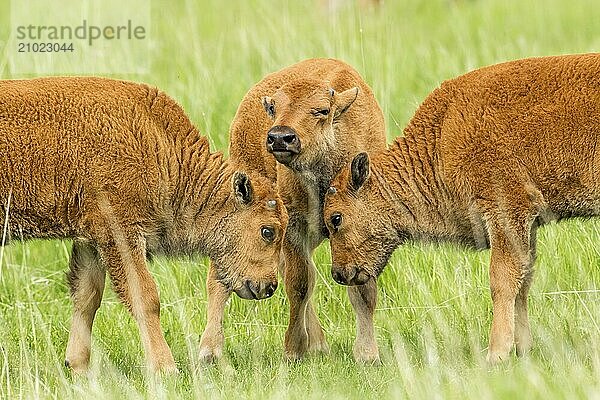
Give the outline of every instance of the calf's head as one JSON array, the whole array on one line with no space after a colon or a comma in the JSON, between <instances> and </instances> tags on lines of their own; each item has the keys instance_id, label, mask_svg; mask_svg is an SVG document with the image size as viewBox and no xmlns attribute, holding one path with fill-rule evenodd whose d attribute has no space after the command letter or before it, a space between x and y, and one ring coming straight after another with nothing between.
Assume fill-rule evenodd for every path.
<instances>
[{"instance_id":1,"label":"calf's head","mask_svg":"<svg viewBox=\"0 0 600 400\"><path fill-rule=\"evenodd\" d=\"M371 176L369 164L369 156L365 153L360 153L355 157L350 165L341 170L339 174L333 180L325 198L324 209L324 220L330 234L329 238L332 256L332 276L336 282L346 285L360 285L377 278L382 271L399 242L397 231L393 227L390 213L377 188L377 183Z\"/></svg>"},{"instance_id":2,"label":"calf's head","mask_svg":"<svg viewBox=\"0 0 600 400\"><path fill-rule=\"evenodd\" d=\"M296 171L310 169L317 161L328 157L328 153L335 150L336 140L334 126L357 98L359 89L355 87L339 92L335 90L325 81L304 78L287 83L279 89L270 97L264 97L262 101L266 112L273 121L273 125L267 133L266 143L267 149L275 157L277 161Z\"/></svg>"},{"instance_id":3,"label":"calf's head","mask_svg":"<svg viewBox=\"0 0 600 400\"><path fill-rule=\"evenodd\" d=\"M272 182L256 174L251 175L237 170L232 176L230 190L231 194L224 203L215 207L216 223L212 233L214 246L211 256L219 280L242 298L259 300L271 296L277 287L277 273L280 262L281 246L288 219L286 210Z\"/></svg>"}]
</instances>

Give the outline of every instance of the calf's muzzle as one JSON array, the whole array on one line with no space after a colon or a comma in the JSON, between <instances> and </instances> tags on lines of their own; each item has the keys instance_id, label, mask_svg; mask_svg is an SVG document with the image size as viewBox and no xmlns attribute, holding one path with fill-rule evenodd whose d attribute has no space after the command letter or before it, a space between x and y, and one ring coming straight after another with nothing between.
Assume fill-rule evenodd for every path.
<instances>
[{"instance_id":1,"label":"calf's muzzle","mask_svg":"<svg viewBox=\"0 0 600 400\"><path fill-rule=\"evenodd\" d=\"M259 300L271 297L274 293L278 285L277 281L260 281L246 280L240 289L236 290L236 294L240 297L244 299L251 300Z\"/></svg>"},{"instance_id":2,"label":"calf's muzzle","mask_svg":"<svg viewBox=\"0 0 600 400\"><path fill-rule=\"evenodd\" d=\"M273 154L277 161L283 164L289 164L295 155L299 154L301 147L301 142L295 130L288 126L282 126L278 125L273 127L268 131L266 144L268 152Z\"/></svg>"},{"instance_id":3,"label":"calf's muzzle","mask_svg":"<svg viewBox=\"0 0 600 400\"><path fill-rule=\"evenodd\" d=\"M332 268L332 276L335 281L340 284L345 285L351 286L358 285L362 285L368 282L372 278L367 272L362 269L358 267L352 266L343 267L334 265Z\"/></svg>"}]
</instances>

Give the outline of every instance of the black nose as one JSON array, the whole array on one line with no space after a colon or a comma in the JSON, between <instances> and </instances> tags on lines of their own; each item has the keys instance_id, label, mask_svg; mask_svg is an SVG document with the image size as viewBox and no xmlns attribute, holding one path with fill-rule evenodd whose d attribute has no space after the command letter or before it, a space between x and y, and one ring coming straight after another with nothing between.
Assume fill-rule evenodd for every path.
<instances>
[{"instance_id":1,"label":"black nose","mask_svg":"<svg viewBox=\"0 0 600 400\"><path fill-rule=\"evenodd\" d=\"M278 285L277 281L269 282L255 282L250 280L246 280L245 284L255 300L258 300L268 298L272 296L277 288Z\"/></svg>"},{"instance_id":2,"label":"black nose","mask_svg":"<svg viewBox=\"0 0 600 400\"><path fill-rule=\"evenodd\" d=\"M293 128L286 126L274 126L268 131L266 144L268 151L272 153L283 152L288 152L298 154L301 146L300 141L296 132Z\"/></svg>"},{"instance_id":3,"label":"black nose","mask_svg":"<svg viewBox=\"0 0 600 400\"><path fill-rule=\"evenodd\" d=\"M346 267L332 266L332 276L335 281L340 284L352 286L353 285L361 285L367 283L371 277L367 272L359 268L355 267Z\"/></svg>"},{"instance_id":4,"label":"black nose","mask_svg":"<svg viewBox=\"0 0 600 400\"><path fill-rule=\"evenodd\" d=\"M349 285L351 280L356 274L356 269L352 268L334 267L332 270L332 276L335 281L340 284L345 285Z\"/></svg>"}]
</instances>

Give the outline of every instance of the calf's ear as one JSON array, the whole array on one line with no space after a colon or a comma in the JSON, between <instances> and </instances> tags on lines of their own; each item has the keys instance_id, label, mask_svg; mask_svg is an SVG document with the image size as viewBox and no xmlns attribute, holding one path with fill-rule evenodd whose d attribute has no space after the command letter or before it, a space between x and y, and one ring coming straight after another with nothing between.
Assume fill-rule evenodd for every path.
<instances>
[{"instance_id":1,"label":"calf's ear","mask_svg":"<svg viewBox=\"0 0 600 400\"><path fill-rule=\"evenodd\" d=\"M247 174L240 171L236 171L233 176L232 179L233 190L237 199L243 204L248 204L252 202L252 196L253 192L251 183L249 178Z\"/></svg>"},{"instance_id":2,"label":"calf's ear","mask_svg":"<svg viewBox=\"0 0 600 400\"><path fill-rule=\"evenodd\" d=\"M269 117L274 118L275 114L275 106L274 102L272 98L268 96L266 96L262 98L262 104Z\"/></svg>"},{"instance_id":3,"label":"calf's ear","mask_svg":"<svg viewBox=\"0 0 600 400\"><path fill-rule=\"evenodd\" d=\"M352 188L356 191L362 186L368 177L370 173L369 158L367 153L363 152L355 156L351 164L351 179L350 184Z\"/></svg>"},{"instance_id":4,"label":"calf's ear","mask_svg":"<svg viewBox=\"0 0 600 400\"><path fill-rule=\"evenodd\" d=\"M335 93L335 98L336 108L334 116L334 119L337 118L347 111L348 109L356 99L358 95L359 91L359 87L354 87L340 93Z\"/></svg>"}]
</instances>

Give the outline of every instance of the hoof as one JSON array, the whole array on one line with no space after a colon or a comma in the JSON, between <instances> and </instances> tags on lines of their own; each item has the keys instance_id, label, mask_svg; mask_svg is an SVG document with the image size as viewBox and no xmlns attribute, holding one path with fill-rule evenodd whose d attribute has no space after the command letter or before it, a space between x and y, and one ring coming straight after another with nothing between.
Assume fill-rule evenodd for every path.
<instances>
[{"instance_id":1,"label":"hoof","mask_svg":"<svg viewBox=\"0 0 600 400\"><path fill-rule=\"evenodd\" d=\"M78 375L82 375L88 372L88 364L86 363L79 363L73 362L68 359L65 359L64 364L65 368L69 370L74 374Z\"/></svg>"},{"instance_id":2,"label":"hoof","mask_svg":"<svg viewBox=\"0 0 600 400\"><path fill-rule=\"evenodd\" d=\"M155 375L158 376L174 376L179 374L179 370L178 369L174 363L171 363L167 364L162 364L164 365L150 367L150 371Z\"/></svg>"},{"instance_id":3,"label":"hoof","mask_svg":"<svg viewBox=\"0 0 600 400\"><path fill-rule=\"evenodd\" d=\"M359 350L355 349L353 352L354 358L357 363L368 364L376 364L374 365L380 364L380 359L379 354L377 348L373 351L366 351L363 349Z\"/></svg>"},{"instance_id":4,"label":"hoof","mask_svg":"<svg viewBox=\"0 0 600 400\"><path fill-rule=\"evenodd\" d=\"M515 346L516 354L519 357L523 357L527 355L533 346L533 340L531 334L528 332L522 336L520 340L516 340Z\"/></svg>"},{"instance_id":5,"label":"hoof","mask_svg":"<svg viewBox=\"0 0 600 400\"><path fill-rule=\"evenodd\" d=\"M329 346L325 340L310 344L307 349L303 351L293 350L285 350L285 357L287 361L292 361L294 362L299 361L309 355L326 355L330 353L330 349Z\"/></svg>"},{"instance_id":6,"label":"hoof","mask_svg":"<svg viewBox=\"0 0 600 400\"><path fill-rule=\"evenodd\" d=\"M211 364L217 362L222 356L222 349L220 348L214 348L212 349L208 347L202 347L199 352L199 359L201 363L207 364Z\"/></svg>"},{"instance_id":7,"label":"hoof","mask_svg":"<svg viewBox=\"0 0 600 400\"><path fill-rule=\"evenodd\" d=\"M315 343L310 344L307 351L310 353L317 354L329 354L330 350L329 346L325 339L322 340Z\"/></svg>"},{"instance_id":8,"label":"hoof","mask_svg":"<svg viewBox=\"0 0 600 400\"><path fill-rule=\"evenodd\" d=\"M487 363L491 366L500 364L504 362L509 358L510 354L510 352L505 351L499 352L501 351L488 351L488 353L486 359Z\"/></svg>"},{"instance_id":9,"label":"hoof","mask_svg":"<svg viewBox=\"0 0 600 400\"><path fill-rule=\"evenodd\" d=\"M301 361L303 358L305 356L294 352L287 352L287 350L284 354L284 357L287 362L289 362L293 363Z\"/></svg>"}]
</instances>

